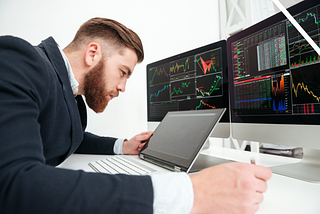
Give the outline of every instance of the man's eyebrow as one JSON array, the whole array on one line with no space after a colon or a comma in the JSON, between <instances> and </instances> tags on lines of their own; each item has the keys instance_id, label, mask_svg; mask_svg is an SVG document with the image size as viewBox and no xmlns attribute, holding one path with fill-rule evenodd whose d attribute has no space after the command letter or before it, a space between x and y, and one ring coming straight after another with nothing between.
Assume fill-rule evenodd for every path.
<instances>
[{"instance_id":1,"label":"man's eyebrow","mask_svg":"<svg viewBox=\"0 0 320 214\"><path fill-rule=\"evenodd\" d=\"M132 72L129 66L125 65L123 65L126 69L128 72L127 76L128 74L128 78L131 76Z\"/></svg>"}]
</instances>

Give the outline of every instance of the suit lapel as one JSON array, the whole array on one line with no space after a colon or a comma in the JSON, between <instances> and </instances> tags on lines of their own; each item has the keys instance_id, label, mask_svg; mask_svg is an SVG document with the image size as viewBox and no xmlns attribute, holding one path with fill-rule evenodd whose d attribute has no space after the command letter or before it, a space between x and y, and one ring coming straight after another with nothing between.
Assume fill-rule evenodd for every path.
<instances>
[{"instance_id":1,"label":"suit lapel","mask_svg":"<svg viewBox=\"0 0 320 214\"><path fill-rule=\"evenodd\" d=\"M66 68L65 63L59 50L57 44L53 38L51 36L45 40L41 42L53 67L61 83L64 97L66 103L68 107L71 123L72 121L72 143L68 152L68 156L74 152L81 142L83 138L83 133L81 125L80 115L78 109L70 84L68 74Z\"/></svg>"}]
</instances>

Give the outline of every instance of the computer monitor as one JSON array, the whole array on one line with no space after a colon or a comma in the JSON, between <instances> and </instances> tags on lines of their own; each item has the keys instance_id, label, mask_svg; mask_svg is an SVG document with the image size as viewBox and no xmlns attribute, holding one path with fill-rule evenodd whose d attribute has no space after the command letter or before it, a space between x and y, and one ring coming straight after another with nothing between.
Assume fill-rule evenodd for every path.
<instances>
[{"instance_id":1,"label":"computer monitor","mask_svg":"<svg viewBox=\"0 0 320 214\"><path fill-rule=\"evenodd\" d=\"M276 173L312 182L320 182L320 176L320 60L319 56L285 17L281 12L242 31L228 38L227 43L230 94L231 128L233 138L237 139L292 146L303 147L304 151L303 159L299 163L274 167L270 168ZM289 12L318 45L320 40L320 1L304 1L288 9Z\"/></svg>"},{"instance_id":2,"label":"computer monitor","mask_svg":"<svg viewBox=\"0 0 320 214\"><path fill-rule=\"evenodd\" d=\"M226 56L227 58L226 47L226 40L217 42L201 47L148 64L146 68L147 72L147 94L148 130L154 130L160 122L169 111L196 110L202 109L229 108L227 67ZM228 138L230 135L230 126L229 113L227 110L212 134L211 137Z\"/></svg>"}]
</instances>

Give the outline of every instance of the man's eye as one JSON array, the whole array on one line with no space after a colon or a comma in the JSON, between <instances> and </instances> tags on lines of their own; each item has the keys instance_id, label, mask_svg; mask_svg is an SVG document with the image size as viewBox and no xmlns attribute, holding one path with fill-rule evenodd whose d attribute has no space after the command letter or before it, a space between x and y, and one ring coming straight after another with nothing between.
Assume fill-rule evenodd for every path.
<instances>
[{"instance_id":1,"label":"man's eye","mask_svg":"<svg viewBox=\"0 0 320 214\"><path fill-rule=\"evenodd\" d=\"M121 71L123 76L127 75L126 74L126 72L125 71Z\"/></svg>"}]
</instances>

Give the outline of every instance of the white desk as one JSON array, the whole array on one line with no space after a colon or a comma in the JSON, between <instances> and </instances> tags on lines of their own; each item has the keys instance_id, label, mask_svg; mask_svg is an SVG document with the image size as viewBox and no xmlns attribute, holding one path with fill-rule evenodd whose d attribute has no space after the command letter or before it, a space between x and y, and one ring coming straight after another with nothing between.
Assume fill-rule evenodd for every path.
<instances>
[{"instance_id":1,"label":"white desk","mask_svg":"<svg viewBox=\"0 0 320 214\"><path fill-rule=\"evenodd\" d=\"M310 183L290 178L275 174L272 177L268 184L268 189L264 196L264 200L257 213L258 214L320 214L320 183L318 184ZM268 167L297 162L300 160L296 159L248 152L231 149L216 147L211 147L210 149L204 150L201 153L212 155L216 157L226 158L240 162L250 162L250 158L255 157L256 161L256 164ZM88 162L105 158L105 155L83 155L73 154L63 163L58 167L76 170L81 169L90 172L94 171L88 166ZM141 160L136 156L130 156L130 158L156 168L160 173L164 172L168 172L168 170L162 168Z\"/></svg>"}]
</instances>

